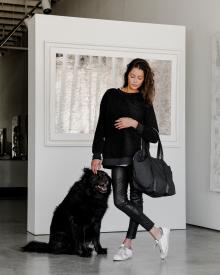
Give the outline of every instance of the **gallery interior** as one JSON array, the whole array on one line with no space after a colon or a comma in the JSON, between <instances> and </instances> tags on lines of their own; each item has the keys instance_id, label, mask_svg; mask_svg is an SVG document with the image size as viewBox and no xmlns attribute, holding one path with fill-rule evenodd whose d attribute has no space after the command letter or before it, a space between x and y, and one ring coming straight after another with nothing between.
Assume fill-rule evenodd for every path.
<instances>
[{"instance_id":1,"label":"gallery interior","mask_svg":"<svg viewBox=\"0 0 220 275\"><path fill-rule=\"evenodd\" d=\"M0 0L0 235L0 274L6 275L17 274L73 274L80 275L84 274L151 275L192 275L200 274L218 275L220 268L219 260L220 250L220 223L218 210L220 206L220 129L219 55L220 35L219 1L146 0ZM121 88L123 83L123 72L130 61L135 57L146 59L154 72L155 88L156 93L154 106L164 151L164 159L171 165L177 195L171 197L153 198L144 195L144 213L154 220L156 225L162 225L171 229L168 258L163 261L152 237L139 225L137 236L132 245L133 257L125 261L113 261L113 257L126 235L129 218L115 207L111 193L107 211L102 221L100 240L103 246L108 248L108 255L97 255L94 250L92 257L87 258L76 255L56 255L48 253L25 253L20 250L26 243L33 240L45 242L49 240L50 224L54 210L63 199L73 184L81 177L84 166L90 168L92 157L92 142L99 114L99 105L104 92L111 87ZM151 144L152 155L156 155L156 144ZM110 169L100 168L111 175Z\"/></svg>"}]
</instances>

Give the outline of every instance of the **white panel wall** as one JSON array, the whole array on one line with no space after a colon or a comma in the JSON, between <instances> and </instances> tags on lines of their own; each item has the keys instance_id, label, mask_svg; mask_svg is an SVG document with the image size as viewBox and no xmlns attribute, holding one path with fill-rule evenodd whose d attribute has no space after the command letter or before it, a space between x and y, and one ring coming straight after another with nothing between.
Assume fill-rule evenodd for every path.
<instances>
[{"instance_id":1,"label":"white panel wall","mask_svg":"<svg viewBox=\"0 0 220 275\"><path fill-rule=\"evenodd\" d=\"M91 158L91 147L46 147L44 138L45 108L45 102L44 77L48 77L48 72L44 71L44 42L71 43L96 44L104 46L139 47L158 49L177 50L182 53L180 63L180 76L179 80L180 88L178 100L179 106L178 122L179 128L179 147L164 147L166 159L172 166L177 190L177 195L171 198L152 199L145 196L145 213L158 224L168 226L172 228L185 228L185 107L184 64L185 50L185 28L181 26L162 25L128 22L55 16L35 15L29 25L29 156L28 179L28 230L34 234L49 234L49 226L55 206L63 199L73 182L78 179L82 172L83 167L90 166ZM125 231L128 224L128 217L113 206L112 198L110 198L108 211L103 220L102 231ZM106 170L109 174L111 170Z\"/></svg>"},{"instance_id":2,"label":"white panel wall","mask_svg":"<svg viewBox=\"0 0 220 275\"><path fill-rule=\"evenodd\" d=\"M220 192L210 192L210 132L211 114L210 110L211 104L210 100L211 92L211 40L212 36L220 31L220 18L219 14L220 6L220 0L214 0L210 1L192 0L140 0L136 1L130 0L96 0L72 1L64 0L56 3L53 8L53 13L69 16L73 16L119 20L133 21L163 24L186 25L186 183L186 211L187 223L210 228L220 230L220 219L215 218L219 216L220 200Z\"/></svg>"}]
</instances>

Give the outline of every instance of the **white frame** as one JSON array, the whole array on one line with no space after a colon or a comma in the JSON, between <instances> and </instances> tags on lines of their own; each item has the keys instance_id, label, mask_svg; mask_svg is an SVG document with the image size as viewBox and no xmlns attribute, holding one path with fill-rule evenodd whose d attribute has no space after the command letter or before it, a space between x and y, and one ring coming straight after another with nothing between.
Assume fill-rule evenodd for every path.
<instances>
[{"instance_id":1,"label":"white frame","mask_svg":"<svg viewBox=\"0 0 220 275\"><path fill-rule=\"evenodd\" d=\"M215 166L214 159L214 155L217 154L215 146L215 141L216 143L215 136L215 124L213 119L217 117L216 102L216 98L220 96L219 89L220 70L220 66L216 66L217 61L217 57L219 59L217 52L220 49L216 49L216 42L220 42L220 32L219 32L212 36L211 46L212 54L212 68L211 72L212 76L211 91L211 135L210 166L210 191L216 192L220 192L220 187L219 183L217 188L216 183L217 182L219 182L220 178L216 179L214 172L214 168L213 167ZM220 119L220 116L218 116L218 119ZM219 125L219 129L220 131L220 127Z\"/></svg>"},{"instance_id":2,"label":"white frame","mask_svg":"<svg viewBox=\"0 0 220 275\"><path fill-rule=\"evenodd\" d=\"M59 134L55 133L54 115L53 117L54 109L54 98L56 71L56 53L80 54L85 55L110 56L115 57L141 58L157 60L168 60L172 62L171 83L171 135L161 135L161 139L163 143L164 147L179 147L179 111L180 71L180 64L181 52L177 50L166 50L156 49L136 48L114 47L107 46L75 44L48 42L46 40L45 45L45 96L45 146L91 146L92 144L93 134Z\"/></svg>"}]
</instances>

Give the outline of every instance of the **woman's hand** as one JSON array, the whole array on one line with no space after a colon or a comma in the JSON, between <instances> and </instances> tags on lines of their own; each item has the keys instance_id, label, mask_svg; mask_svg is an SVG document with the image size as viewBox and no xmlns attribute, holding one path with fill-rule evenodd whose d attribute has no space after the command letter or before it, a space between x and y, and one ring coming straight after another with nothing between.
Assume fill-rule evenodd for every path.
<instances>
[{"instance_id":1,"label":"woman's hand","mask_svg":"<svg viewBox=\"0 0 220 275\"><path fill-rule=\"evenodd\" d=\"M91 162L91 169L95 175L96 173L97 175L97 170L99 170L101 168L102 160L98 159L93 159Z\"/></svg>"},{"instance_id":2,"label":"woman's hand","mask_svg":"<svg viewBox=\"0 0 220 275\"><path fill-rule=\"evenodd\" d=\"M114 125L117 129L121 129L131 127L136 128L138 124L138 121L135 120L129 117L122 117L116 120Z\"/></svg>"}]
</instances>

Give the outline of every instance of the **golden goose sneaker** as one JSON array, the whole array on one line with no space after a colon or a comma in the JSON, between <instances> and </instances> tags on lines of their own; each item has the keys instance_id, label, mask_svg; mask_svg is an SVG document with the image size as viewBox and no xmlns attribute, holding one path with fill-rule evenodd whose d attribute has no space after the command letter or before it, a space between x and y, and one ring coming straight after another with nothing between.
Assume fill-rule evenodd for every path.
<instances>
[{"instance_id":1,"label":"golden goose sneaker","mask_svg":"<svg viewBox=\"0 0 220 275\"><path fill-rule=\"evenodd\" d=\"M156 245L159 247L160 251L160 256L163 261L167 256L168 255L169 243L169 239L170 229L164 228L162 227L160 228L162 232L162 237L158 240L156 240Z\"/></svg>"},{"instance_id":2,"label":"golden goose sneaker","mask_svg":"<svg viewBox=\"0 0 220 275\"><path fill-rule=\"evenodd\" d=\"M114 255L113 260L116 261L123 261L128 259L132 257L133 254L132 249L131 249L127 247L123 244L122 243L117 253Z\"/></svg>"}]
</instances>

